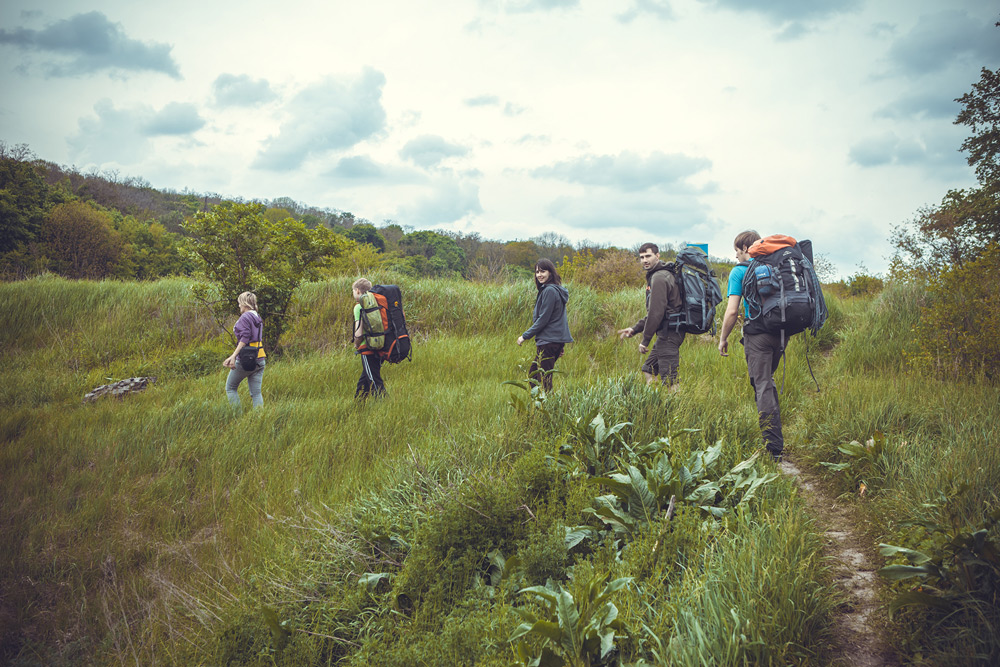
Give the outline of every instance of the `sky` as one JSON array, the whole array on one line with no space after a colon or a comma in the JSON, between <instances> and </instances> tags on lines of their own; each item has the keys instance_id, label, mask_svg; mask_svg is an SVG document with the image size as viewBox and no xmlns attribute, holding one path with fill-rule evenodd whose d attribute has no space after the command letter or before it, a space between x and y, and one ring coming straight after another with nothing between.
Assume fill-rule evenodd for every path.
<instances>
[{"instance_id":1,"label":"sky","mask_svg":"<svg viewBox=\"0 0 1000 667\"><path fill-rule=\"evenodd\" d=\"M0 141L27 145L38 157L58 164L143 178L156 188L255 199L288 197L310 206L350 212L381 226L387 219L404 226L479 234L485 239L516 240L554 232L577 244L708 243L711 255L732 259L732 239L745 228L809 239L842 277L862 271L879 274L887 268L892 230L953 189L977 185L960 147L969 130L953 123L960 108L956 100L979 80L981 67L1000 67L1000 6L991 0L414 0L240 2L176 0L159 5L120 0L5 0L0 9Z\"/></svg>"}]
</instances>

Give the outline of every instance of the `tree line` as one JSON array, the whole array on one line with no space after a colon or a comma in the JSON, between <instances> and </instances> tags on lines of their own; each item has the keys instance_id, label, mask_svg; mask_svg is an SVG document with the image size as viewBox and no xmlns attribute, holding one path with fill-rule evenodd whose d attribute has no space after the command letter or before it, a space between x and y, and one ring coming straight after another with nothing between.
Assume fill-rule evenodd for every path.
<instances>
[{"instance_id":1,"label":"tree line","mask_svg":"<svg viewBox=\"0 0 1000 667\"><path fill-rule=\"evenodd\" d=\"M82 173L38 158L27 145L0 142L0 274L6 279L17 279L50 272L77 279L124 279L143 280L178 275L192 275L200 270L200 261L193 249L190 224L198 213L207 213L223 203L261 205L260 216L271 223L291 220L308 230L327 229L347 240L336 261L325 267L325 273L364 272L379 268L414 277L461 277L473 280L521 279L529 276L538 257L548 257L560 264L573 260L579 279L587 280L585 267L595 274L599 265L627 265L632 250L586 242L575 244L564 236L549 232L527 240L502 241L485 239L479 234L436 230L418 230L388 219L378 225L345 211L306 205L287 197L249 202L212 193L160 191L139 177L123 177L116 171ZM635 270L614 272L628 284L638 281Z\"/></svg>"}]
</instances>

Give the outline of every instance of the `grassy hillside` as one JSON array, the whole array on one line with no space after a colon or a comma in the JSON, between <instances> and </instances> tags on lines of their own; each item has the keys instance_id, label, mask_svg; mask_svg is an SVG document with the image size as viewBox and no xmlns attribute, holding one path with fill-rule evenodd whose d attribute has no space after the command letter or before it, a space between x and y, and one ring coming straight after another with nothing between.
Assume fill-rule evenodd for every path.
<instances>
[{"instance_id":1,"label":"grassy hillside","mask_svg":"<svg viewBox=\"0 0 1000 667\"><path fill-rule=\"evenodd\" d=\"M720 358L712 340L690 337L682 349L682 392L671 394L643 386L635 344L611 335L640 316L641 295L631 290L609 295L571 286L570 325L576 340L557 367L556 390L538 409L515 409L524 391L503 383L523 376L533 350L514 343L528 323L535 291L527 285L482 285L440 279L401 283L415 345L413 362L384 368L389 397L361 406L352 398L360 366L349 343L350 278L303 287L300 319L283 340L286 357L270 361L264 375L264 410L231 409L224 398L222 359L232 349L226 333L192 302L182 279L146 283L89 283L43 278L0 286L2 360L0 494L3 660L19 664L512 664L519 641L509 642L525 611L544 612L524 586L563 586L584 614L586 594L619 577L632 578L612 598L624 627L605 659L658 664L776 664L829 662L825 629L838 597L829 587L820 541L788 479L769 480L747 498L750 483L773 474L773 464L755 461L728 479L725 473L760 449L755 410L741 355ZM818 461L836 461L838 445L879 431L906 443L890 468L868 476L875 536L903 535L894 522L939 485L964 474L974 489L960 502L971 521L997 505L998 460L987 450L998 405L996 389L946 386L910 376L898 356L905 348L905 324L906 294L874 301L832 301L833 318L808 354L825 390L816 396L799 339L791 346L781 399L791 448ZM636 511L621 531L599 517L609 486L594 479L658 459L675 470L705 457L720 442L719 460L702 476L721 490L704 504L680 502L676 510ZM131 398L81 405L82 395L97 384L134 375L157 375L155 386ZM608 426L625 422L619 444L604 438L603 471L586 466L585 450L602 436L588 424L596 411ZM528 653L541 647L537 633L521 638ZM575 544L566 529L592 530ZM945 471L939 463L942 446L950 453ZM974 642L949 651L985 650ZM950 407L934 407L942 391Z\"/></svg>"}]
</instances>

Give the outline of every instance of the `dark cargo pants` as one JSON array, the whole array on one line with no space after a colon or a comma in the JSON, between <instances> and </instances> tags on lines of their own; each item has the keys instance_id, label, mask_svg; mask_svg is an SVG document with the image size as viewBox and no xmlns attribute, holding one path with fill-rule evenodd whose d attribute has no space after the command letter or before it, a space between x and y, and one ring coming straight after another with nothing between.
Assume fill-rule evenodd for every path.
<instances>
[{"instance_id":1,"label":"dark cargo pants","mask_svg":"<svg viewBox=\"0 0 1000 667\"><path fill-rule=\"evenodd\" d=\"M783 353L779 336L766 333L744 335L743 342L750 382L754 390L760 426L765 446L772 456L779 456L783 450L783 439L777 388L773 376Z\"/></svg>"},{"instance_id":2,"label":"dark cargo pants","mask_svg":"<svg viewBox=\"0 0 1000 667\"><path fill-rule=\"evenodd\" d=\"M659 375L663 384L672 385L677 382L679 362L680 358L679 349L685 338L685 333L676 331L665 327L656 333L656 340L649 353L648 358L642 367L642 371L654 376Z\"/></svg>"}]
</instances>

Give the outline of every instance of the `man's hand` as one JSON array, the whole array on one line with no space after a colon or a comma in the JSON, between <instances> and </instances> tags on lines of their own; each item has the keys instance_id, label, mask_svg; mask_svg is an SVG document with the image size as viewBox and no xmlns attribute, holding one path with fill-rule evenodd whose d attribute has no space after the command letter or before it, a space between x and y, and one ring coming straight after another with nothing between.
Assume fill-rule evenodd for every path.
<instances>
[{"instance_id":1,"label":"man's hand","mask_svg":"<svg viewBox=\"0 0 1000 667\"><path fill-rule=\"evenodd\" d=\"M721 339L718 346L719 351L721 356L726 357L728 356L728 339Z\"/></svg>"},{"instance_id":2,"label":"man's hand","mask_svg":"<svg viewBox=\"0 0 1000 667\"><path fill-rule=\"evenodd\" d=\"M633 328L630 327L628 328L618 330L620 340L624 340L625 338L629 338L633 336L635 332L634 332Z\"/></svg>"},{"instance_id":3,"label":"man's hand","mask_svg":"<svg viewBox=\"0 0 1000 667\"><path fill-rule=\"evenodd\" d=\"M642 343L640 343L638 347L640 354L645 354L649 351L646 345Z\"/></svg>"},{"instance_id":4,"label":"man's hand","mask_svg":"<svg viewBox=\"0 0 1000 667\"><path fill-rule=\"evenodd\" d=\"M523 344L524 340L523 336L519 336L517 340L518 347L519 346L521 346Z\"/></svg>"}]
</instances>

